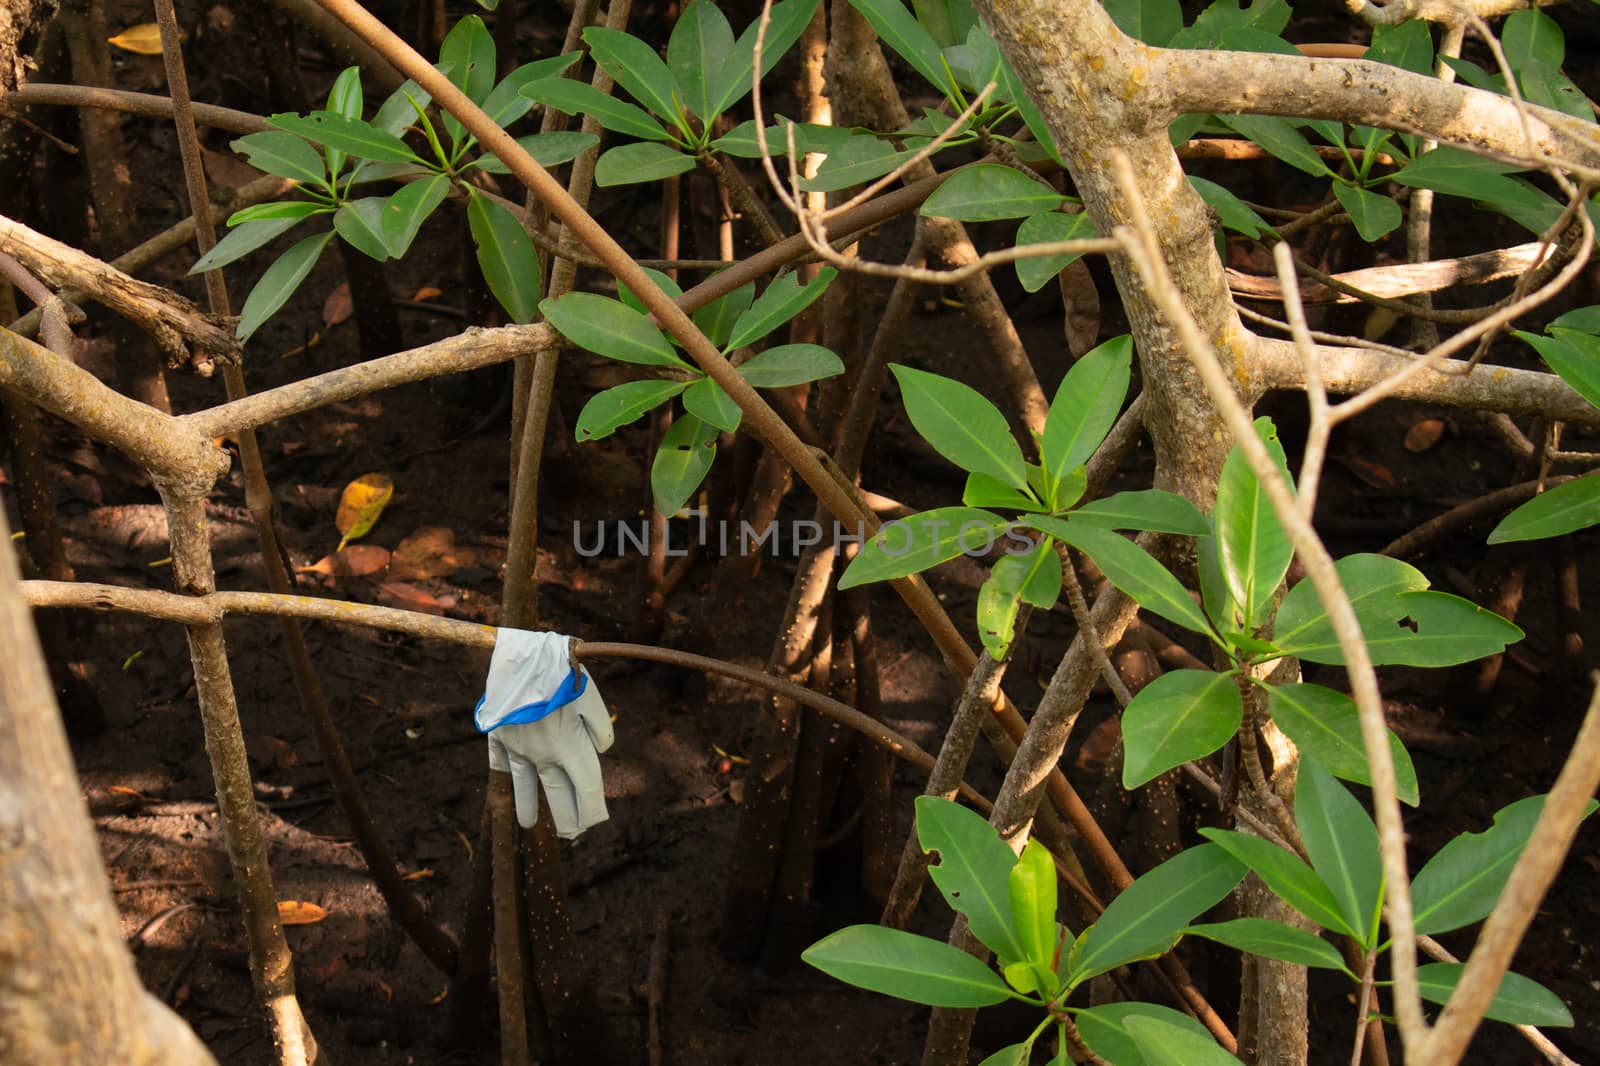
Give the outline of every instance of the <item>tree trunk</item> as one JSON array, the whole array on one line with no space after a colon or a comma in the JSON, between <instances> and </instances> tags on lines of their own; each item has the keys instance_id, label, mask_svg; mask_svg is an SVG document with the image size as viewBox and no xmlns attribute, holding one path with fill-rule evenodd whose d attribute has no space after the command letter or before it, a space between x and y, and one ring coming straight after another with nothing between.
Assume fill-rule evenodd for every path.
<instances>
[{"instance_id":1,"label":"tree trunk","mask_svg":"<svg viewBox=\"0 0 1600 1066\"><path fill-rule=\"evenodd\" d=\"M21 596L8 527L0 514L0 660L8 664L0 674L0 897L8 901L0 920L0 1064L103 1062L138 1064L214 1063L210 1054L184 1022L142 988L132 959L122 944L119 918L111 895L30 618Z\"/></svg>"}]
</instances>

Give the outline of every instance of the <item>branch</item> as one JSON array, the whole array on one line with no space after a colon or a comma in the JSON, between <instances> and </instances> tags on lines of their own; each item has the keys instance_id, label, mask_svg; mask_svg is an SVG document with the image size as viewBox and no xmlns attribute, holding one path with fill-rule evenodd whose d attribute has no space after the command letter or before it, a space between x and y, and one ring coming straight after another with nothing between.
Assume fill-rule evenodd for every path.
<instances>
[{"instance_id":1,"label":"branch","mask_svg":"<svg viewBox=\"0 0 1600 1066\"><path fill-rule=\"evenodd\" d=\"M1594 138L1594 125L1543 107L1526 108L1535 159L1528 159L1528 142L1514 102L1506 97L1370 61L1308 59L1303 57L1239 52L1158 49L1145 52L1149 66L1144 78L1163 125L1181 113L1261 114L1331 119L1425 136L1502 160L1536 164L1555 163L1587 178L1600 178L1600 142Z\"/></svg>"},{"instance_id":2,"label":"branch","mask_svg":"<svg viewBox=\"0 0 1600 1066\"><path fill-rule=\"evenodd\" d=\"M58 355L9 330L0 327L0 387L15 390L31 402L121 450L160 485L202 496L231 465L227 454L212 443L212 434L202 433L147 406L115 392L86 371Z\"/></svg>"},{"instance_id":3,"label":"branch","mask_svg":"<svg viewBox=\"0 0 1600 1066\"><path fill-rule=\"evenodd\" d=\"M173 115L173 104L170 98L159 95L82 85L38 83L29 83L5 97L5 104L38 105L98 108L171 121ZM249 134L272 129L262 116L212 104L194 103L192 107L196 123L241 134Z\"/></svg>"},{"instance_id":4,"label":"branch","mask_svg":"<svg viewBox=\"0 0 1600 1066\"><path fill-rule=\"evenodd\" d=\"M1335 280L1369 294L1389 298L1439 291L1464 285L1482 284L1524 274L1541 261L1540 249L1545 248L1544 259L1548 259L1549 247L1537 241L1463 257L1362 269L1331 275ZM1259 276L1227 269L1229 289L1237 296L1275 301L1281 300L1282 289L1275 278ZM1306 303L1357 303L1359 298L1323 285L1302 283L1301 298Z\"/></svg>"},{"instance_id":5,"label":"branch","mask_svg":"<svg viewBox=\"0 0 1600 1066\"><path fill-rule=\"evenodd\" d=\"M1389 395L1393 398L1520 415L1541 415L1556 420L1589 426L1600 426L1600 412L1555 375L1500 366L1480 366L1464 372L1421 371ZM1419 355L1409 359L1379 351L1318 345L1323 385L1333 394L1357 394L1375 386L1424 357ZM1250 364L1255 383L1265 388L1298 389L1305 385L1304 365L1292 342L1255 336Z\"/></svg>"},{"instance_id":6,"label":"branch","mask_svg":"<svg viewBox=\"0 0 1600 1066\"><path fill-rule=\"evenodd\" d=\"M229 614L275 615L342 624L360 625L479 648L494 648L497 630L490 626L393 608L313 597L222 591L194 597L161 591L79 582L23 581L23 597L33 608L76 608L133 613L188 625L218 624ZM926 772L934 768L935 758L908 738L842 702L755 669L678 650L638 644L606 642L578 642L574 651L581 659L622 658L658 662L726 677L781 695L848 726ZM962 784L959 792L964 799L987 808L987 800L971 786Z\"/></svg>"},{"instance_id":7,"label":"branch","mask_svg":"<svg viewBox=\"0 0 1600 1066\"><path fill-rule=\"evenodd\" d=\"M80 289L99 302L149 332L173 366L191 362L206 376L213 361L238 362L240 345L231 327L200 311L191 301L159 286L133 278L110 265L6 217L0 215L0 250L12 255L55 290Z\"/></svg>"},{"instance_id":8,"label":"branch","mask_svg":"<svg viewBox=\"0 0 1600 1066\"><path fill-rule=\"evenodd\" d=\"M1432 1032L1419 1051L1417 1061L1453 1066L1464 1054L1548 888L1559 871L1600 781L1600 684L1597 685L1576 740L1493 912L1488 916L1457 985Z\"/></svg>"}]
</instances>

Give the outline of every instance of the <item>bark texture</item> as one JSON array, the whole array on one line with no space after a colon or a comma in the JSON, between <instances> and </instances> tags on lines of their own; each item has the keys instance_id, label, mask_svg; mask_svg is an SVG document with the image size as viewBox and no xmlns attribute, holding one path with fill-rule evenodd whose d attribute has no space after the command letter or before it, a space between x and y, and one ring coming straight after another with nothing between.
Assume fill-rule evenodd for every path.
<instances>
[{"instance_id":1,"label":"bark texture","mask_svg":"<svg viewBox=\"0 0 1600 1066\"><path fill-rule=\"evenodd\" d=\"M0 674L0 896L7 904L0 912L0 1064L88 1062L200 1064L215 1062L193 1032L173 1013L143 990L131 957L123 947L118 916L100 858L31 620L20 591L8 527L0 514L0 659L8 665Z\"/></svg>"}]
</instances>

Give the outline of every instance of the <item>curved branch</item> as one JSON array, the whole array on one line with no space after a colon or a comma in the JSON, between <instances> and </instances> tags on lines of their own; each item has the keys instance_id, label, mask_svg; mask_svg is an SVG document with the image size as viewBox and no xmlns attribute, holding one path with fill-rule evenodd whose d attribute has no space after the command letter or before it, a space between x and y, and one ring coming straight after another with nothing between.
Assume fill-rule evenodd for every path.
<instances>
[{"instance_id":1,"label":"curved branch","mask_svg":"<svg viewBox=\"0 0 1600 1066\"><path fill-rule=\"evenodd\" d=\"M0 328L0 386L15 390L31 402L121 450L160 485L202 496L229 467L229 455L213 444L211 436L118 393L75 364L8 329Z\"/></svg>"},{"instance_id":2,"label":"curved branch","mask_svg":"<svg viewBox=\"0 0 1600 1066\"><path fill-rule=\"evenodd\" d=\"M1555 163L1587 178L1600 179L1600 142L1594 138L1594 125L1543 107L1528 105L1526 109L1536 160L1527 160L1527 138L1515 104L1506 97L1371 61L1310 59L1305 57L1217 51L1150 49L1145 84L1152 87L1149 99L1163 125L1181 113L1259 114L1331 119L1421 135L1497 158L1528 163Z\"/></svg>"},{"instance_id":3,"label":"curved branch","mask_svg":"<svg viewBox=\"0 0 1600 1066\"><path fill-rule=\"evenodd\" d=\"M37 105L97 108L170 121L174 113L173 102L168 96L73 84L31 83L18 88L4 99L7 104ZM198 124L242 134L261 132L271 128L262 116L212 104L192 103L194 118Z\"/></svg>"},{"instance_id":4,"label":"curved branch","mask_svg":"<svg viewBox=\"0 0 1600 1066\"><path fill-rule=\"evenodd\" d=\"M289 616L318 621L368 626L430 639L444 640L470 647L493 648L497 631L495 627L398 609L319 598L244 592L218 592L192 597L161 591L79 582L23 581L23 597L32 607L75 608L133 613L188 625L218 624L229 613ZM913 741L854 708L805 687L744 666L673 649L638 644L605 642L578 642L574 652L581 658L624 658L658 662L724 676L781 695L846 725L926 772L934 768L935 758ZM961 797L987 808L989 801L969 785L961 784Z\"/></svg>"}]
</instances>

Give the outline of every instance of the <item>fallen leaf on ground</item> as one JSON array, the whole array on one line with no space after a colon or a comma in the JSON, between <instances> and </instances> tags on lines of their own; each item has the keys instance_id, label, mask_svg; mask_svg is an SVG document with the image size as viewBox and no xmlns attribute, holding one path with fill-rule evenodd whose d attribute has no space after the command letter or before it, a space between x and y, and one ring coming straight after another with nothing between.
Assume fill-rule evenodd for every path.
<instances>
[{"instance_id":1,"label":"fallen leaf on ground","mask_svg":"<svg viewBox=\"0 0 1600 1066\"><path fill-rule=\"evenodd\" d=\"M390 581L381 585L378 592L378 600L386 605L423 613L442 616L446 608L429 594L413 585L404 582Z\"/></svg>"},{"instance_id":2,"label":"fallen leaf on ground","mask_svg":"<svg viewBox=\"0 0 1600 1066\"><path fill-rule=\"evenodd\" d=\"M1431 418L1417 422L1406 434L1403 443L1406 450L1415 453L1425 452L1435 446L1441 439L1446 426L1442 420Z\"/></svg>"},{"instance_id":3,"label":"fallen leaf on ground","mask_svg":"<svg viewBox=\"0 0 1600 1066\"><path fill-rule=\"evenodd\" d=\"M418 529L403 539L395 548L392 561L392 573L396 578L413 580L430 579L453 573L476 562L476 555L471 549L455 546L453 531L445 527L427 526Z\"/></svg>"},{"instance_id":4,"label":"fallen leaf on ground","mask_svg":"<svg viewBox=\"0 0 1600 1066\"><path fill-rule=\"evenodd\" d=\"M423 868L408 874L403 875L402 880L407 881L417 881L434 877L434 870L430 868Z\"/></svg>"},{"instance_id":5,"label":"fallen leaf on ground","mask_svg":"<svg viewBox=\"0 0 1600 1066\"><path fill-rule=\"evenodd\" d=\"M281 924L288 926L315 924L324 920L328 915L327 910L314 903L290 900L277 902Z\"/></svg>"},{"instance_id":6,"label":"fallen leaf on ground","mask_svg":"<svg viewBox=\"0 0 1600 1066\"><path fill-rule=\"evenodd\" d=\"M203 167L208 178L216 185L231 188L239 188L263 176L264 172L250 165L231 153L216 151L202 147L201 151Z\"/></svg>"},{"instance_id":7,"label":"fallen leaf on ground","mask_svg":"<svg viewBox=\"0 0 1600 1066\"><path fill-rule=\"evenodd\" d=\"M393 496L394 484L388 476L380 473L368 473L345 485L336 513L335 526L341 537L337 550L341 550L351 541L366 535L372 528Z\"/></svg>"},{"instance_id":8,"label":"fallen leaf on ground","mask_svg":"<svg viewBox=\"0 0 1600 1066\"><path fill-rule=\"evenodd\" d=\"M149 22L132 26L115 36L108 38L109 43L123 50L143 55L161 55L163 51L159 27L155 22Z\"/></svg>"},{"instance_id":9,"label":"fallen leaf on ground","mask_svg":"<svg viewBox=\"0 0 1600 1066\"><path fill-rule=\"evenodd\" d=\"M442 290L437 287L430 285L424 285L417 290L412 299L417 302L422 302L442 296Z\"/></svg>"},{"instance_id":10,"label":"fallen leaf on ground","mask_svg":"<svg viewBox=\"0 0 1600 1066\"><path fill-rule=\"evenodd\" d=\"M264 766L285 768L297 765L298 757L291 745L282 739L270 735L254 733L245 733L245 744L247 755Z\"/></svg>"},{"instance_id":11,"label":"fallen leaf on ground","mask_svg":"<svg viewBox=\"0 0 1600 1066\"><path fill-rule=\"evenodd\" d=\"M1394 488L1397 482L1393 473L1380 463L1351 456L1344 456L1343 461L1351 472L1360 480L1372 488Z\"/></svg>"},{"instance_id":12,"label":"fallen leaf on ground","mask_svg":"<svg viewBox=\"0 0 1600 1066\"><path fill-rule=\"evenodd\" d=\"M332 291L324 302L322 313L325 328L331 328L349 319L353 312L353 302L349 282L343 282Z\"/></svg>"},{"instance_id":13,"label":"fallen leaf on ground","mask_svg":"<svg viewBox=\"0 0 1600 1066\"><path fill-rule=\"evenodd\" d=\"M351 545L322 558L312 565L296 568L296 573L313 573L340 578L365 577L379 572L390 565L391 555L388 549L372 545Z\"/></svg>"}]
</instances>

